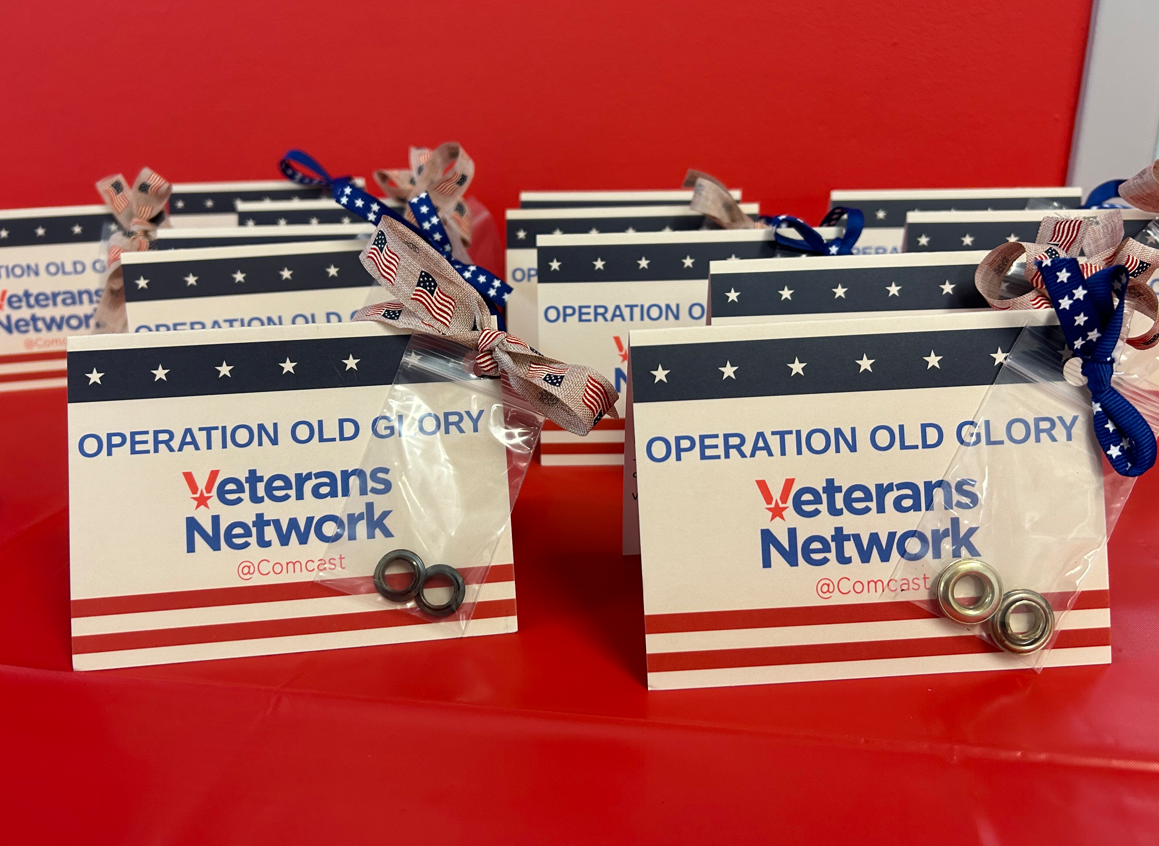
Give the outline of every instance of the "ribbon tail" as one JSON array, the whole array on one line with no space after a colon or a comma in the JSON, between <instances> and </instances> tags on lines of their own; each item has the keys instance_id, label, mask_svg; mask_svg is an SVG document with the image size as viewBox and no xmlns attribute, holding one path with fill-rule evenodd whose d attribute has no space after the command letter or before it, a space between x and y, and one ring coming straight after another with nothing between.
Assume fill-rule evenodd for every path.
<instances>
[{"instance_id":1,"label":"ribbon tail","mask_svg":"<svg viewBox=\"0 0 1159 846\"><path fill-rule=\"evenodd\" d=\"M1147 421L1133 404L1110 386L1096 394L1092 392L1092 406L1095 410L1094 421L1096 437L1112 468L1121 476L1138 477L1153 467L1159 450L1155 436Z\"/></svg>"},{"instance_id":2,"label":"ribbon tail","mask_svg":"<svg viewBox=\"0 0 1159 846\"><path fill-rule=\"evenodd\" d=\"M774 231L774 238L779 245L795 250L816 255L822 255L827 253L825 240L821 234L803 221L795 217L787 215L782 215L772 218L762 218ZM788 228L802 236L799 240L782 234L781 228Z\"/></svg>"}]
</instances>

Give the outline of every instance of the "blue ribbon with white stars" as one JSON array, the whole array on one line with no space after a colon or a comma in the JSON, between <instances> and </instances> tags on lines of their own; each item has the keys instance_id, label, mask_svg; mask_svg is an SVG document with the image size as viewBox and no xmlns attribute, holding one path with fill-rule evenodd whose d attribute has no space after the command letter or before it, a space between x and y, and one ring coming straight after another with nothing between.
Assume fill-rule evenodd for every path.
<instances>
[{"instance_id":1,"label":"blue ribbon with white stars","mask_svg":"<svg viewBox=\"0 0 1159 846\"><path fill-rule=\"evenodd\" d=\"M833 207L823 218L818 227L835 226L842 218L846 216L846 226L841 236L830 241L826 241L819 231L798 218L787 215L759 218L774 229L776 242L781 245L804 253L816 255L851 255L854 247L859 238L864 226L864 214L859 208ZM778 230L782 228L792 229L800 235L799 239L784 235Z\"/></svg>"},{"instance_id":2,"label":"blue ribbon with white stars","mask_svg":"<svg viewBox=\"0 0 1159 846\"><path fill-rule=\"evenodd\" d=\"M299 150L290 150L278 165L282 172L289 180L298 184L330 189L336 202L373 224L377 224L382 216L388 216L402 223L419 235L448 261L460 276L484 298L489 310L497 319L500 329L505 329L504 317L501 311L513 289L505 281L483 268L454 259L452 244L435 206L426 191L407 202L416 223L413 224L387 207L378 199L357 187L349 176L333 177L313 158Z\"/></svg>"},{"instance_id":3,"label":"blue ribbon with white stars","mask_svg":"<svg viewBox=\"0 0 1159 846\"><path fill-rule=\"evenodd\" d=\"M1121 265L1111 266L1084 278L1077 258L1049 258L1039 263L1039 269L1070 347L1082 364L1081 369L1091 393L1095 434L1115 473L1130 477L1139 476L1151 468L1156 460L1157 446L1155 436L1143 415L1111 385L1116 349L1123 325L1129 278L1127 269Z\"/></svg>"}]
</instances>

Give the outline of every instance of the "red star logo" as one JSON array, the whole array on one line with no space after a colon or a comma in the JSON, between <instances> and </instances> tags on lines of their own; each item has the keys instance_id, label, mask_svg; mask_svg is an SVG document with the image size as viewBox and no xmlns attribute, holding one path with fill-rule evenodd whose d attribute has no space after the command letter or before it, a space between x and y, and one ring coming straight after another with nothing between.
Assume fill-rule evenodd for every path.
<instances>
[{"instance_id":1,"label":"red star logo","mask_svg":"<svg viewBox=\"0 0 1159 846\"><path fill-rule=\"evenodd\" d=\"M208 508L209 502L213 495L202 492L200 492L190 498L196 503L195 510L202 507Z\"/></svg>"},{"instance_id":2,"label":"red star logo","mask_svg":"<svg viewBox=\"0 0 1159 846\"><path fill-rule=\"evenodd\" d=\"M776 501L773 505L765 507L771 513L770 522L778 518L784 521L785 519L784 515L788 507L787 503L783 504Z\"/></svg>"},{"instance_id":3,"label":"red star logo","mask_svg":"<svg viewBox=\"0 0 1159 846\"><path fill-rule=\"evenodd\" d=\"M619 336L613 336L622 362L627 363L628 352Z\"/></svg>"}]
</instances>

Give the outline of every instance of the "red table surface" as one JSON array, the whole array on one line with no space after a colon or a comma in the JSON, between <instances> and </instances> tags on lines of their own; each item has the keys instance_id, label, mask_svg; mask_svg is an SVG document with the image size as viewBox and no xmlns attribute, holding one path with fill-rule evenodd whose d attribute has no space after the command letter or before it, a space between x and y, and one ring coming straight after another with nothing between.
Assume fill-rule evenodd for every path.
<instances>
[{"instance_id":1,"label":"red table surface","mask_svg":"<svg viewBox=\"0 0 1159 846\"><path fill-rule=\"evenodd\" d=\"M513 516L521 631L513 635L87 673L69 670L67 471L64 391L52 390L4 397L0 424L0 635L0 825L24 834L7 842L172 843L406 842L552 843L821 841L948 844L1155 842L1159 835L1159 729L1156 724L1159 527L1150 515L1159 473L1139 482L1111 545L1114 662L1112 666L816 683L651 693L646 690L639 559L620 555L620 469L532 467Z\"/></svg>"}]
</instances>

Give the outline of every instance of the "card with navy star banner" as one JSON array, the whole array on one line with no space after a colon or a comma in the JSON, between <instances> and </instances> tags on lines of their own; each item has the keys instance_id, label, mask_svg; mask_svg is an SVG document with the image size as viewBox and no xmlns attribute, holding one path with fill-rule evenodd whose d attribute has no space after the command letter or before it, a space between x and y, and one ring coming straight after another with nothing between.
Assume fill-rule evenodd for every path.
<instances>
[{"instance_id":1,"label":"card with navy star banner","mask_svg":"<svg viewBox=\"0 0 1159 846\"><path fill-rule=\"evenodd\" d=\"M520 208L528 209L539 208L564 208L660 205L680 205L686 207L692 202L693 191L689 189L659 190L620 190L600 191L580 190L558 191L520 191ZM739 189L730 189L730 195L739 202L743 192Z\"/></svg>"},{"instance_id":2,"label":"card with navy star banner","mask_svg":"<svg viewBox=\"0 0 1159 846\"><path fill-rule=\"evenodd\" d=\"M709 324L726 325L854 314L933 312L990 308L976 288L973 274L986 254L983 250L966 252L805 257L789 262L781 260L715 261L710 265Z\"/></svg>"},{"instance_id":3,"label":"card with navy star banner","mask_svg":"<svg viewBox=\"0 0 1159 846\"><path fill-rule=\"evenodd\" d=\"M193 249L168 249L124 254L125 304L130 333L348 322L361 306L388 299L387 291L373 284L357 257L366 244L364 239L283 242Z\"/></svg>"},{"instance_id":4,"label":"card with navy star banner","mask_svg":"<svg viewBox=\"0 0 1159 846\"><path fill-rule=\"evenodd\" d=\"M1008 242L1033 242L1044 218L1048 216L1091 218L1106 215L1109 210L1078 210L1060 211L1056 209L1024 209L1008 211L933 211L910 212L907 215L904 235L905 251L914 253L963 250L989 250ZM1156 218L1156 214L1134 209L1117 209L1123 219L1124 234L1135 239Z\"/></svg>"},{"instance_id":5,"label":"card with navy star banner","mask_svg":"<svg viewBox=\"0 0 1159 846\"><path fill-rule=\"evenodd\" d=\"M0 210L0 393L65 386L66 336L90 331L96 306L100 299L106 267L100 244L105 228L113 223L113 217L104 205L73 206Z\"/></svg>"},{"instance_id":6,"label":"card with navy star banner","mask_svg":"<svg viewBox=\"0 0 1159 846\"><path fill-rule=\"evenodd\" d=\"M649 687L661 689L1002 669L1022 666L1019 661L930 610L931 584L894 578L897 561L928 558L933 568L970 555L1000 564L1017 544L1006 532L980 532L955 520L927 537L917 527L929 511L985 507L997 485L1007 500L1033 504L1045 555L1063 551L1070 525L1102 510L1102 476L1088 408L1048 414L1035 400L1042 387L1011 382L1008 419L979 419L980 408L1023 330L1042 333L1059 351L1067 348L1053 313L987 311L632 331L630 367ZM1109 595L1104 534L1075 607L1063 618L1049 667L1110 662ZM1009 467L1049 467L1050 472L1021 476L992 465L987 479L944 476L960 445L984 442L997 461L1004 450L1020 455ZM1058 485L1056 469L1071 470L1073 485Z\"/></svg>"},{"instance_id":7,"label":"card with navy star banner","mask_svg":"<svg viewBox=\"0 0 1159 846\"><path fill-rule=\"evenodd\" d=\"M515 590L510 537L506 446L490 434L482 409L459 407L444 383L412 384L430 411L420 420L393 418L382 410L410 336L375 322L169 333L71 337L68 361L72 651L74 668L84 670L350 647L515 631ZM465 627L422 617L379 598L369 574L385 552L415 547L417 530L398 501L398 466L391 453L410 437L438 438L455 467L481 468L479 509L493 507L503 530L489 567L462 567L472 613ZM362 466L372 441L379 464ZM346 580L342 591L317 579Z\"/></svg>"},{"instance_id":8,"label":"card with navy star banner","mask_svg":"<svg viewBox=\"0 0 1159 846\"><path fill-rule=\"evenodd\" d=\"M705 325L708 269L712 261L766 258L784 254L771 229L717 230L620 234L538 236L538 346L544 353L560 360L582 363L610 375L618 392L626 385L628 332L643 327ZM541 462L546 465L617 464L623 463L623 420L606 418L584 439L545 424L540 446ZM622 393L617 409L624 414L624 401ZM825 237L833 237L833 230L821 230Z\"/></svg>"},{"instance_id":9,"label":"card with navy star banner","mask_svg":"<svg viewBox=\"0 0 1159 846\"><path fill-rule=\"evenodd\" d=\"M536 252L537 236L545 235L586 234L684 231L718 227L701 214L694 212L686 205L587 207L566 208L542 207L508 210L506 214L506 280L515 288L508 300L507 317L511 332L534 346L538 340L538 328L536 284L538 274ZM759 203L741 204L741 210L752 216L759 214Z\"/></svg>"},{"instance_id":10,"label":"card with navy star banner","mask_svg":"<svg viewBox=\"0 0 1159 846\"><path fill-rule=\"evenodd\" d=\"M202 227L235 226L239 224L239 208L242 203L257 202L274 202L315 201L329 197L329 192L314 186L298 185L283 179L239 181L174 183L169 201L170 220L175 227ZM360 177L353 180L358 187L364 187L364 180Z\"/></svg>"},{"instance_id":11,"label":"card with navy star banner","mask_svg":"<svg viewBox=\"0 0 1159 846\"><path fill-rule=\"evenodd\" d=\"M1058 208L1078 208L1083 202L1082 189L1078 187L1033 187L1027 188L873 190L833 190L830 194L830 207L855 207L864 212L864 228L853 250L855 254L871 253L875 254L899 252L905 249L904 231L907 213L914 211L978 211L1023 210L1031 202L1044 201Z\"/></svg>"},{"instance_id":12,"label":"card with navy star banner","mask_svg":"<svg viewBox=\"0 0 1159 846\"><path fill-rule=\"evenodd\" d=\"M263 226L314 225L343 223L347 224L362 223L362 218L336 203L331 196L323 200L242 202L238 204L238 224L244 226ZM401 200L378 198L382 205L402 214L406 206Z\"/></svg>"}]
</instances>

